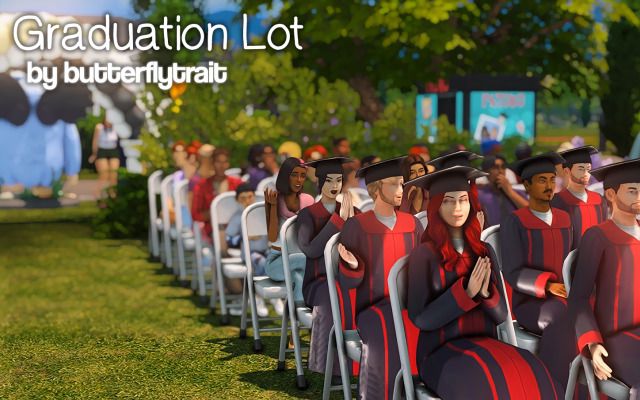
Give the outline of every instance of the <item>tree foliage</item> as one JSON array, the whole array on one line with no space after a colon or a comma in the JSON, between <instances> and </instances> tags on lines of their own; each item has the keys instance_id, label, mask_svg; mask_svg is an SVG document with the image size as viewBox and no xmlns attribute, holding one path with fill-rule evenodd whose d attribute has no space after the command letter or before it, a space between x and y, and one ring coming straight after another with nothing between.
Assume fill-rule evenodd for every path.
<instances>
[{"instance_id":1,"label":"tree foliage","mask_svg":"<svg viewBox=\"0 0 640 400\"><path fill-rule=\"evenodd\" d=\"M376 92L379 82L387 82L388 86L409 89L419 82L432 82L442 78L473 73L521 74L544 76L548 74L568 84L573 91L592 92L597 89L596 72L607 71L607 62L604 56L607 33L604 23L625 18L638 25L638 18L625 3L618 0L547 1L533 0L493 0L489 1L429 0L317 0L312 2L284 0L277 22L290 23L296 15L304 26L301 34L304 50L296 53L296 64L311 68L329 79L342 79L349 82L362 96L361 116L372 122L382 114L382 106ZM246 12L256 12L261 6L274 7L274 0L237 0Z\"/></svg>"},{"instance_id":2,"label":"tree foliage","mask_svg":"<svg viewBox=\"0 0 640 400\"><path fill-rule=\"evenodd\" d=\"M607 62L610 68L601 80L602 84L601 104L604 116L601 126L602 131L607 139L614 143L620 155L628 155L634 139L637 116L640 111L640 62L640 29L627 21L623 21L612 24L607 45ZM640 4L636 4L636 10L640 12Z\"/></svg>"},{"instance_id":3,"label":"tree foliage","mask_svg":"<svg viewBox=\"0 0 640 400\"><path fill-rule=\"evenodd\" d=\"M228 67L228 81L218 86L190 84L178 99L171 99L168 93L148 84L146 94L143 98L152 114L151 132L145 136L144 152L161 156L158 147L167 149L170 143L178 139L189 140L196 139L233 150L232 161L240 165L245 159L247 147L255 143L268 143L276 145L287 140L294 140L302 145L320 143L328 146L332 138L342 136L361 137L365 129L361 121L356 121L356 110L359 103L358 95L343 81L330 82L309 69L293 67L291 54L271 54L264 52L237 52L223 60L221 54L211 55ZM146 161L158 168L158 159L149 157ZM158 137L155 141L151 139L151 133Z\"/></svg>"}]
</instances>

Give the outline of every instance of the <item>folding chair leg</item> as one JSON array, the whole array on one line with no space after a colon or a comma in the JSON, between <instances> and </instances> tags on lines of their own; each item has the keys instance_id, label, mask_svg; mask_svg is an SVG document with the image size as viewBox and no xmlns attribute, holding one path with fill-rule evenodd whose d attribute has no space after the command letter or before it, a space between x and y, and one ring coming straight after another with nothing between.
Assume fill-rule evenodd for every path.
<instances>
[{"instance_id":1,"label":"folding chair leg","mask_svg":"<svg viewBox=\"0 0 640 400\"><path fill-rule=\"evenodd\" d=\"M590 360L585 357L581 357L582 365L585 375L587 382L587 384L591 399L599 399L599 391L597 385L596 379Z\"/></svg>"},{"instance_id":2,"label":"folding chair leg","mask_svg":"<svg viewBox=\"0 0 640 400\"><path fill-rule=\"evenodd\" d=\"M248 299L247 290L248 290L247 285L247 278L245 277L243 281L243 288L242 301L241 305L242 307L241 312L240 339L245 339L247 336L246 332L247 328L247 311L248 313L247 306ZM227 316L228 319L228 313Z\"/></svg>"},{"instance_id":3,"label":"folding chair leg","mask_svg":"<svg viewBox=\"0 0 640 400\"><path fill-rule=\"evenodd\" d=\"M297 388L301 390L305 390L308 386L304 373L302 365L301 346L297 320L295 312L295 301L288 301L288 308L284 311L289 313L290 317L289 318L291 327L291 331L294 345L294 353L296 368L296 384Z\"/></svg>"},{"instance_id":4,"label":"folding chair leg","mask_svg":"<svg viewBox=\"0 0 640 400\"><path fill-rule=\"evenodd\" d=\"M212 277L212 285L217 285L218 295L220 299L221 319L221 325L228 325L230 322L229 316L229 312L227 308L226 297L224 290L224 277L222 273L222 269L220 265L220 267L216 268L216 273ZM215 302L212 306L215 310ZM218 261L214 261L215 263L220 262Z\"/></svg>"},{"instance_id":5,"label":"folding chair leg","mask_svg":"<svg viewBox=\"0 0 640 400\"><path fill-rule=\"evenodd\" d=\"M263 349L260 334L260 330L257 312L257 308L256 304L255 295L251 289L249 293L249 298L250 302L252 323L254 340L253 351L256 353L260 353ZM253 285L253 282L248 282L249 285Z\"/></svg>"},{"instance_id":6,"label":"folding chair leg","mask_svg":"<svg viewBox=\"0 0 640 400\"><path fill-rule=\"evenodd\" d=\"M286 350L287 344L288 322L288 312L283 312L282 318L280 338L278 364L277 371L284 371L286 368Z\"/></svg>"},{"instance_id":7,"label":"folding chair leg","mask_svg":"<svg viewBox=\"0 0 640 400\"><path fill-rule=\"evenodd\" d=\"M577 384L578 378L582 364L581 356L579 355L570 363L570 369L569 376L566 388L565 396L565 400L569 400L573 399L575 390Z\"/></svg>"},{"instance_id":8,"label":"folding chair leg","mask_svg":"<svg viewBox=\"0 0 640 400\"><path fill-rule=\"evenodd\" d=\"M323 400L329 400L331 388L331 380L333 373L333 366L335 354L335 342L334 327L332 326L329 334L329 338L327 350L326 362L324 376L323 388L323 392L322 396Z\"/></svg>"},{"instance_id":9,"label":"folding chair leg","mask_svg":"<svg viewBox=\"0 0 640 400\"><path fill-rule=\"evenodd\" d=\"M201 262L197 262L196 265L197 282L199 295L202 296L206 296L206 282L204 272L204 267ZM196 255L196 261L199 259Z\"/></svg>"},{"instance_id":10,"label":"folding chair leg","mask_svg":"<svg viewBox=\"0 0 640 400\"><path fill-rule=\"evenodd\" d=\"M336 345L338 356L339 363L342 382L343 395L345 400L352 398L349 372L348 365L347 355L345 354L344 343L338 343L338 340L336 336Z\"/></svg>"},{"instance_id":11,"label":"folding chair leg","mask_svg":"<svg viewBox=\"0 0 640 400\"><path fill-rule=\"evenodd\" d=\"M186 271L185 253L183 243L181 238L177 238L179 239L176 242L177 251L178 259L178 267L179 279L182 280L187 280Z\"/></svg>"}]
</instances>

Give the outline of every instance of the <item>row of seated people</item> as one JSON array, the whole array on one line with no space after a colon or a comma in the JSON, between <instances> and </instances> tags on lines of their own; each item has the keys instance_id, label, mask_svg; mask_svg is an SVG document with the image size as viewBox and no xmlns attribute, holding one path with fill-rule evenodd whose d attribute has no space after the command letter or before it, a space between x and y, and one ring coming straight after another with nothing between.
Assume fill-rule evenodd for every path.
<instances>
[{"instance_id":1,"label":"row of seated people","mask_svg":"<svg viewBox=\"0 0 640 400\"><path fill-rule=\"evenodd\" d=\"M327 331L332 327L321 250L330 236L341 231L339 250L342 262L338 279L345 298L354 302L343 307L343 320L360 331L364 348L360 371L360 395L365 398L391 398L395 374L399 366L388 299L387 274L396 259L410 253L408 306L411 320L421 331L419 342L413 349L423 382L442 398L537 398L550 398L563 395L570 360L581 350L590 349L596 374L601 380L611 376L611 369L601 358L608 353L598 330L579 331L596 326L576 294L567 306L567 293L561 271L563 259L590 227L608 227L606 239L630 247L637 252L638 226L615 220L638 215L638 184L633 182L638 162L605 168L598 172L607 192L607 201L613 205L612 221L605 222L607 214L604 199L584 189L589 179L591 148L582 148L560 155L554 153L523 160L513 167L523 181L527 193L522 202L512 200L500 179L505 159L494 158L482 167L489 172L489 184L496 184L512 205L500 207L503 271L513 294L505 300L497 288L495 255L480 241L480 229L488 223L490 201L481 201L474 180L485 174L469 167L474 155L462 151L433 160L437 171L428 175L424 163L405 158L389 160L361 169L358 174L367 182L367 188L374 201L374 211L360 214L345 195L341 203L335 200L341 189L343 158L315 163L321 200L316 202L302 191L308 167L298 159L285 160L274 187L265 191L269 248L262 255L266 274L276 281L283 280L281 253L277 232L287 218L298 213L300 247L306 256L290 262L296 298L315 308L309 368L323 373ZM538 357L495 340L495 325L505 320L505 301L512 302L514 314L523 327L542 336ZM625 313L624 327L613 323L604 336L621 328L630 330L624 338L627 351L639 325L632 313L640 308L636 297L632 297L631 316L616 303L612 311L596 303L596 312L613 312L615 321ZM592 292L600 258L586 260L580 256L576 270L576 282L588 281ZM554 199L556 166L562 163L571 177L570 185ZM637 377L618 355L615 374L635 388ZM407 211L427 210L429 223L426 233ZM591 251L607 252L606 247L589 242ZM632 258L619 261L619 268L635 264ZM460 375L469 385L454 385ZM579 280L586 268L591 279Z\"/></svg>"},{"instance_id":2,"label":"row of seated people","mask_svg":"<svg viewBox=\"0 0 640 400\"><path fill-rule=\"evenodd\" d=\"M322 238L342 227L339 249L342 261L339 282L346 292L342 298L353 300L352 307L344 307L344 320L358 328L363 341L363 358L360 368L360 394L364 398L390 397L399 361L394 349L386 276L392 264L400 257L410 254L409 279L409 314L421 332L416 359L423 379L429 388L443 398L465 398L482 392L489 397L501 389L506 391L497 398L520 398L513 393L523 393L532 397L550 398L563 395L570 362L580 349L597 348L598 343L585 343L594 333L576 338L576 316L569 317L562 271L563 261L573 247L574 232L582 233L590 226L611 226L615 223L607 222L602 200L592 205L589 197L581 199L579 193L570 193L581 202L567 212L550 207L554 194L556 166L563 163L570 170L577 164L588 164L591 149L581 149L564 155L548 154L521 161L513 167L523 180L529 197L528 205L506 216L501 234L505 275L513 293L514 314L528 330L541 335L539 358L521 350L505 349L503 344L474 343L469 337L482 336L495 337L495 325L505 319L499 291L495 289L496 280L488 250L480 243L479 236L484 218L475 214L482 210L474 184L469 184L479 171L465 169L460 161L442 165L440 170L408 182L409 187L415 186L428 192L430 199L427 209L429 224L426 234L410 215L396 211L403 199L401 160L392 160L363 169L359 174L368 180L368 188L375 202L373 211L344 218L317 202L315 207L324 217L310 211L319 221L310 224L307 218L299 218L318 235L323 229L328 231ZM608 201L613 204L613 220L630 216L632 224L620 225L629 227L637 245L637 184L632 181L607 183L607 171L615 171L615 166L600 169ZM289 171L291 193L300 186L298 179L304 175L304 167L299 165ZM464 380L478 385L454 385L450 377L463 370L463 364L470 370ZM617 202L622 190L630 190L625 204L635 211L621 214L626 207ZM596 357L594 364L597 376L604 378L604 362ZM308 258L304 275L317 270L316 260ZM304 299L316 307L323 304L317 297ZM290 211L303 203L285 202ZM589 171L585 167L581 182L587 183ZM489 374L483 363L498 368ZM638 164L616 166L625 171ZM626 381L630 387L638 382L632 377ZM462 175L464 180L445 175L455 173ZM630 320L629 324L636 329L638 321ZM462 340L456 347L448 342ZM580 218L578 227L571 221ZM267 202L274 202L267 193Z\"/></svg>"}]
</instances>

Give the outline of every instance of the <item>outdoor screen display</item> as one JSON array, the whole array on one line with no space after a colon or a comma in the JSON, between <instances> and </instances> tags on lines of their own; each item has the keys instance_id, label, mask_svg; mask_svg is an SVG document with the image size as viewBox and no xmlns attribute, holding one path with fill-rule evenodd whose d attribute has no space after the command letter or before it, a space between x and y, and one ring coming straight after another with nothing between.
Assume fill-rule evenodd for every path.
<instances>
[{"instance_id":1,"label":"outdoor screen display","mask_svg":"<svg viewBox=\"0 0 640 400\"><path fill-rule=\"evenodd\" d=\"M535 120L535 92L531 91L508 92L504 91L471 91L470 96L470 131L476 140L482 143L493 141L500 142L505 138L516 135L520 136L524 140L529 141L534 138Z\"/></svg>"}]
</instances>

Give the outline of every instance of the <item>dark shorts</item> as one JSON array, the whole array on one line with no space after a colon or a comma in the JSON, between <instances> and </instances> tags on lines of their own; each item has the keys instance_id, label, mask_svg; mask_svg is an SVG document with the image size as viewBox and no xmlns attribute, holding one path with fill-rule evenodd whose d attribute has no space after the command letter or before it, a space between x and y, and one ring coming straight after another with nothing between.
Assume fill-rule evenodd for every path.
<instances>
[{"instance_id":1,"label":"dark shorts","mask_svg":"<svg viewBox=\"0 0 640 400\"><path fill-rule=\"evenodd\" d=\"M98 149L97 155L97 159L101 159L103 158L110 159L115 158L119 159L119 152L117 148L115 149Z\"/></svg>"}]
</instances>

